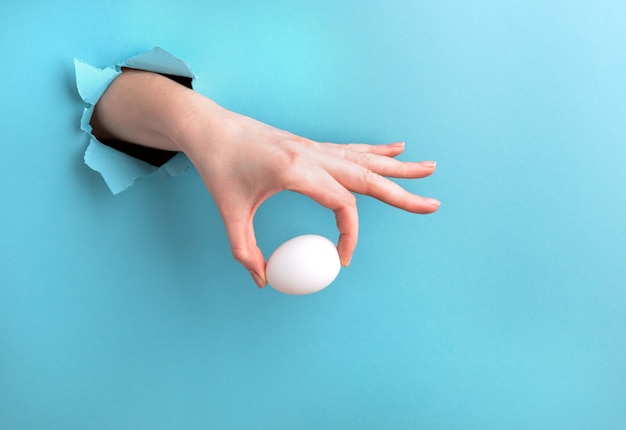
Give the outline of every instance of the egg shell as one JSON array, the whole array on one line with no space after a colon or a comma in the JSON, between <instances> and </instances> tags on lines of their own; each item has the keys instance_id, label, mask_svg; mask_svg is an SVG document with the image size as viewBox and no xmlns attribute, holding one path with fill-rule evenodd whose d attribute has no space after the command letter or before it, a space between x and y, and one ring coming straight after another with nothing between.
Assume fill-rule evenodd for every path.
<instances>
[{"instance_id":1,"label":"egg shell","mask_svg":"<svg viewBox=\"0 0 626 430\"><path fill-rule=\"evenodd\" d=\"M297 295L302 295L314 293L323 289L333 282L341 269L341 264L337 249L333 242L322 236L309 234L295 237L285 242L274 251L268 260L266 268L266 275L269 285L276 290L286 294Z\"/></svg>"}]
</instances>

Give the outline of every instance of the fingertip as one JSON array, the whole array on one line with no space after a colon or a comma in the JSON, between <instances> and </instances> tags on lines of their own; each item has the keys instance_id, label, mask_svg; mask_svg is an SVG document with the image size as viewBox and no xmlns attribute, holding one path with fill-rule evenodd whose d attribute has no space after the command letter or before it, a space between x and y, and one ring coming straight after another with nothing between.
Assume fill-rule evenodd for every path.
<instances>
[{"instance_id":1,"label":"fingertip","mask_svg":"<svg viewBox=\"0 0 626 430\"><path fill-rule=\"evenodd\" d=\"M387 148L387 153L385 154L380 154L382 155L386 155L391 157L395 157L399 155L404 152L405 146L405 142L396 142L384 145L383 146Z\"/></svg>"},{"instance_id":2,"label":"fingertip","mask_svg":"<svg viewBox=\"0 0 626 430\"><path fill-rule=\"evenodd\" d=\"M255 246L255 250L256 256L255 263L253 263L253 268L251 272L255 282L259 288L264 288L267 284L267 280L265 271L266 263L262 253L258 246Z\"/></svg>"},{"instance_id":3,"label":"fingertip","mask_svg":"<svg viewBox=\"0 0 626 430\"><path fill-rule=\"evenodd\" d=\"M436 161L422 161L418 163L424 167L429 168L434 170L435 169L437 165Z\"/></svg>"},{"instance_id":4,"label":"fingertip","mask_svg":"<svg viewBox=\"0 0 626 430\"><path fill-rule=\"evenodd\" d=\"M267 283L265 272L265 266L266 264L263 256L257 245L253 248L233 248L233 255L236 260L246 268L252 277L255 283L259 288L263 288Z\"/></svg>"},{"instance_id":5,"label":"fingertip","mask_svg":"<svg viewBox=\"0 0 626 430\"><path fill-rule=\"evenodd\" d=\"M352 240L346 235L340 235L338 246L337 248L340 260L340 262L343 267L347 267L350 265L356 245L356 240Z\"/></svg>"},{"instance_id":6,"label":"fingertip","mask_svg":"<svg viewBox=\"0 0 626 430\"><path fill-rule=\"evenodd\" d=\"M409 212L419 214L425 215L433 213L437 211L441 205L441 201L431 198L427 198L419 196L413 196L410 203L405 206L397 206L400 208Z\"/></svg>"},{"instance_id":7,"label":"fingertip","mask_svg":"<svg viewBox=\"0 0 626 430\"><path fill-rule=\"evenodd\" d=\"M260 274L253 270L248 271L251 275L258 288L262 289L263 288L267 285L267 281L264 276Z\"/></svg>"},{"instance_id":8,"label":"fingertip","mask_svg":"<svg viewBox=\"0 0 626 430\"><path fill-rule=\"evenodd\" d=\"M442 203L438 200L433 198L426 198L424 199L425 207L425 213L427 214L436 212L440 207Z\"/></svg>"},{"instance_id":9,"label":"fingertip","mask_svg":"<svg viewBox=\"0 0 626 430\"><path fill-rule=\"evenodd\" d=\"M341 265L342 266L347 268L350 264L352 257L352 255L351 254L343 255L344 256L340 255L343 253L339 252L340 261Z\"/></svg>"},{"instance_id":10,"label":"fingertip","mask_svg":"<svg viewBox=\"0 0 626 430\"><path fill-rule=\"evenodd\" d=\"M426 202L430 205L436 208L439 208L441 204L441 203L439 200L431 198L426 198Z\"/></svg>"}]
</instances>

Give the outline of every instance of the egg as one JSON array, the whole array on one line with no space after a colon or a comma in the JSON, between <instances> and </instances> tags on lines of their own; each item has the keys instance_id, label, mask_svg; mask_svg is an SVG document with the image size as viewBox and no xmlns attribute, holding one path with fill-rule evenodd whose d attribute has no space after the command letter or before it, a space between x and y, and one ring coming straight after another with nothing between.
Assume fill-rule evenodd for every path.
<instances>
[{"instance_id":1,"label":"egg","mask_svg":"<svg viewBox=\"0 0 626 430\"><path fill-rule=\"evenodd\" d=\"M266 268L266 276L269 285L276 290L286 294L297 295L311 294L322 290L333 282L339 273L341 265L337 249L333 242L322 236L309 234L295 237L285 242L274 251L268 260Z\"/></svg>"}]
</instances>

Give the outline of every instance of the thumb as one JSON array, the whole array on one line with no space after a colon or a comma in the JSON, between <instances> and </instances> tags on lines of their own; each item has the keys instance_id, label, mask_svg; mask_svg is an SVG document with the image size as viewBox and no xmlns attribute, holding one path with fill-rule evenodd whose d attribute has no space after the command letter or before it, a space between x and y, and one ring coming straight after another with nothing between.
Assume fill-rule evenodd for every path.
<instances>
[{"instance_id":1,"label":"thumb","mask_svg":"<svg viewBox=\"0 0 626 430\"><path fill-rule=\"evenodd\" d=\"M259 288L263 288L267 284L265 273L265 260L260 249L257 245L253 224L253 212L247 216L242 216L222 214L223 219L230 244L233 257L249 271L252 277Z\"/></svg>"}]
</instances>

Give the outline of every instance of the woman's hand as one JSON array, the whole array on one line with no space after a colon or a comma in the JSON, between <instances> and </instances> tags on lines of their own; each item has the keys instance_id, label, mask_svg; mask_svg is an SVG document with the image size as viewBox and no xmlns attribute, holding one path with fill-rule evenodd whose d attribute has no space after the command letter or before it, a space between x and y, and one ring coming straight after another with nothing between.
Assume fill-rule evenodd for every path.
<instances>
[{"instance_id":1,"label":"woman's hand","mask_svg":"<svg viewBox=\"0 0 626 430\"><path fill-rule=\"evenodd\" d=\"M260 205L271 196L283 190L289 190L309 196L318 203L334 212L339 232L338 250L342 264L347 266L351 259L358 239L358 218L355 198L352 192L369 195L391 205L414 213L428 213L436 211L440 202L412 194L384 177L407 178L423 178L435 171L435 162L401 162L393 158L403 151L404 143L380 145L318 143L272 127L245 116L228 111L210 102L203 110L206 114L207 124L202 121L203 114L199 114L200 121L191 128L195 130L181 146L198 170L215 201L223 219L235 259L248 269L259 286L265 285L265 260L256 242L253 226L253 217Z\"/></svg>"},{"instance_id":2,"label":"woman's hand","mask_svg":"<svg viewBox=\"0 0 626 430\"><path fill-rule=\"evenodd\" d=\"M405 146L401 142L383 145L322 143L303 138L225 109L209 99L166 78L146 72L134 71L123 73L110 87L97 105L94 124L94 131L144 145L185 152L198 171L215 201L224 222L234 257L250 272L259 287L265 286L265 260L256 242L253 226L253 217L260 205L271 196L285 189L304 194L335 213L339 235L338 250L342 264L348 266L358 239L358 218L354 193L369 195L383 202L407 211L424 214L437 211L439 201L411 194L385 177L404 178L423 178L435 172L435 162L402 162L392 158L403 152Z\"/></svg>"}]
</instances>

